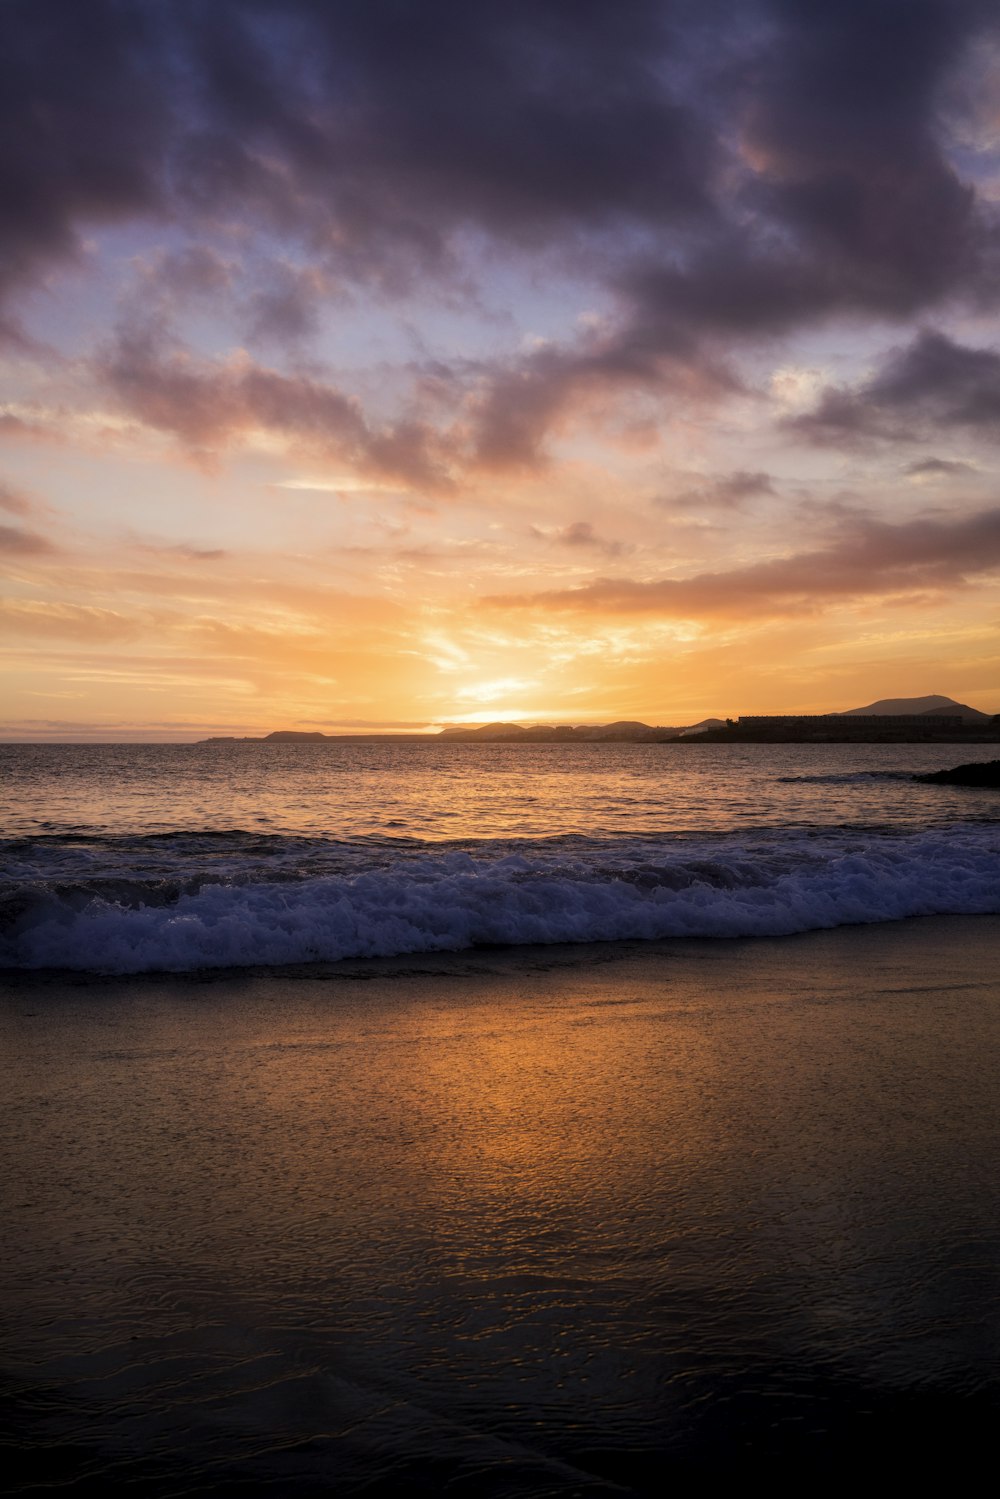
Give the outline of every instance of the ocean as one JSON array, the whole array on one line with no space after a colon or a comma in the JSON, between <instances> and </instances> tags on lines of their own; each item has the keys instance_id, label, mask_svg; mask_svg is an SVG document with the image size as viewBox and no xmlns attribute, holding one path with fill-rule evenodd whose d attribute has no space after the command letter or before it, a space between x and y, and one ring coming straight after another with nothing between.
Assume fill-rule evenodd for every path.
<instances>
[{"instance_id":1,"label":"ocean","mask_svg":"<svg viewBox=\"0 0 1000 1499\"><path fill-rule=\"evenodd\" d=\"M7 746L0 749L4 831L0 1003L0 1439L7 1492L20 1498L265 1499L449 1494L454 1499L657 1499L666 1487L756 1481L777 1492L923 1483L964 1492L993 1460L1000 1409L1000 980L1000 792L924 786L910 777L970 757L947 746L481 745L346 740L319 745Z\"/></svg>"},{"instance_id":2,"label":"ocean","mask_svg":"<svg viewBox=\"0 0 1000 1499\"><path fill-rule=\"evenodd\" d=\"M528 944L700 937L771 936L920 915L1000 912L1000 792L921 785L912 774L952 763L957 752L943 745L738 746L673 744L477 745L414 741L341 740L318 744L88 745L0 745L0 966L128 973L278 965Z\"/></svg>"}]
</instances>

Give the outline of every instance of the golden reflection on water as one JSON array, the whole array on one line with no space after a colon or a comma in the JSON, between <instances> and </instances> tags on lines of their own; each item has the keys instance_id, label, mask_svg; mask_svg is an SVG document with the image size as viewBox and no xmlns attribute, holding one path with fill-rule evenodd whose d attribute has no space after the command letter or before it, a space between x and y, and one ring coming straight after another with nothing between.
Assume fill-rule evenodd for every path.
<instances>
[{"instance_id":1,"label":"golden reflection on water","mask_svg":"<svg viewBox=\"0 0 1000 1499\"><path fill-rule=\"evenodd\" d=\"M940 769L941 748L928 745L712 745L627 743L559 745L449 744L432 736L412 741L330 740L321 744L230 743L194 745L0 745L0 816L8 836L71 831L120 837L241 830L265 839L283 833L325 840L354 839L452 841L551 839L554 833L619 838L682 831L702 837L716 833L850 825L919 828L968 818L970 804L960 788L918 786L910 778L914 771ZM247 858L262 853L242 845L227 851L245 873ZM185 858L195 853L188 838Z\"/></svg>"},{"instance_id":2,"label":"golden reflection on water","mask_svg":"<svg viewBox=\"0 0 1000 1499\"><path fill-rule=\"evenodd\" d=\"M416 1214L442 1255L464 1267L494 1267L501 1257L510 1273L557 1258L591 1220L590 1243L604 1236L603 1213L620 1214L624 1197L635 1207L651 1198L659 1183L698 1162L706 1167L724 1146L714 1103L719 1061L710 1026L651 1023L649 998L588 1001L578 977L552 1002L503 984L469 987L451 978L441 1001L441 980L420 984L385 1016L334 1007L291 1042L266 1042L252 1065L259 1132L288 1143L275 1166L293 1172L306 1197L319 1204L349 1194L346 1212L355 1213L361 1200L377 1216ZM245 1071L215 1106L240 1115L247 1102ZM550 1255L533 1236L544 1228L553 1235Z\"/></svg>"}]
</instances>

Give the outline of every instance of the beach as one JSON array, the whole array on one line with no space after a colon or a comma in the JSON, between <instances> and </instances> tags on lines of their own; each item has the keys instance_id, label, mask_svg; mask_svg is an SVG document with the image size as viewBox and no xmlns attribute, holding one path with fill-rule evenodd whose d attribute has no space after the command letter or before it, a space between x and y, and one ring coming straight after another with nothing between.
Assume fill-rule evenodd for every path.
<instances>
[{"instance_id":1,"label":"beach","mask_svg":"<svg viewBox=\"0 0 1000 1499\"><path fill-rule=\"evenodd\" d=\"M4 0L0 297L0 1472L11 1499L669 1499L738 1485L791 1495L973 1491L995 1467L1000 1416L1000 499L1000 3L441 0Z\"/></svg>"},{"instance_id":2,"label":"beach","mask_svg":"<svg viewBox=\"0 0 1000 1499\"><path fill-rule=\"evenodd\" d=\"M1000 1027L996 915L929 917L773 938L526 947L277 968L110 977L75 973L10 973L0 1011L5 1056L2 1387L7 1451L25 1459L14 1493L267 1494L647 1494L671 1478L758 1474L777 1481L871 1473L962 1479L991 1450L1000 1374L996 1068Z\"/></svg>"}]
</instances>

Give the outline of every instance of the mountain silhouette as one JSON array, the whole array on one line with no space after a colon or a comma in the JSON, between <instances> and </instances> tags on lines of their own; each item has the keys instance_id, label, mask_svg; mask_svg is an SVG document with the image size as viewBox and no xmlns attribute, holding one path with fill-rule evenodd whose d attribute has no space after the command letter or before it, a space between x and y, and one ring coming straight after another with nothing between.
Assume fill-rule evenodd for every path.
<instances>
[{"instance_id":1,"label":"mountain silhouette","mask_svg":"<svg viewBox=\"0 0 1000 1499\"><path fill-rule=\"evenodd\" d=\"M940 694L921 697L879 700L869 705L844 711L836 716L854 716L877 715L883 716L906 715L927 715L960 716L970 722L988 722L991 716Z\"/></svg>"}]
</instances>

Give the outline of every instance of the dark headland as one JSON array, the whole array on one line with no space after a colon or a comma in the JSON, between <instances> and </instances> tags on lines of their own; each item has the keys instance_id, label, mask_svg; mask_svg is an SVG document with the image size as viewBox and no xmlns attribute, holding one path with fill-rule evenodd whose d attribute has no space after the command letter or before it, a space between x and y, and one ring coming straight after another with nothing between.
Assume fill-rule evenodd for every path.
<instances>
[{"instance_id":1,"label":"dark headland","mask_svg":"<svg viewBox=\"0 0 1000 1499\"><path fill-rule=\"evenodd\" d=\"M262 736L217 736L199 742L205 744L244 742L279 743L311 743L363 739L433 739L459 743L596 743L619 742L654 743L787 743L874 742L919 743L923 742L1000 743L1000 714L990 715L939 694L916 698L883 699L863 707L828 714L746 715L736 718L707 718L693 724L652 726L640 721L623 720L601 725L533 724L500 721L481 725L448 725L436 734L370 732L347 734L326 734L316 731L277 730Z\"/></svg>"},{"instance_id":2,"label":"dark headland","mask_svg":"<svg viewBox=\"0 0 1000 1499\"><path fill-rule=\"evenodd\" d=\"M987 762L976 762L934 772L914 775L915 780L930 784L935 784L993 788L1000 788L1000 760L995 759Z\"/></svg>"}]
</instances>

